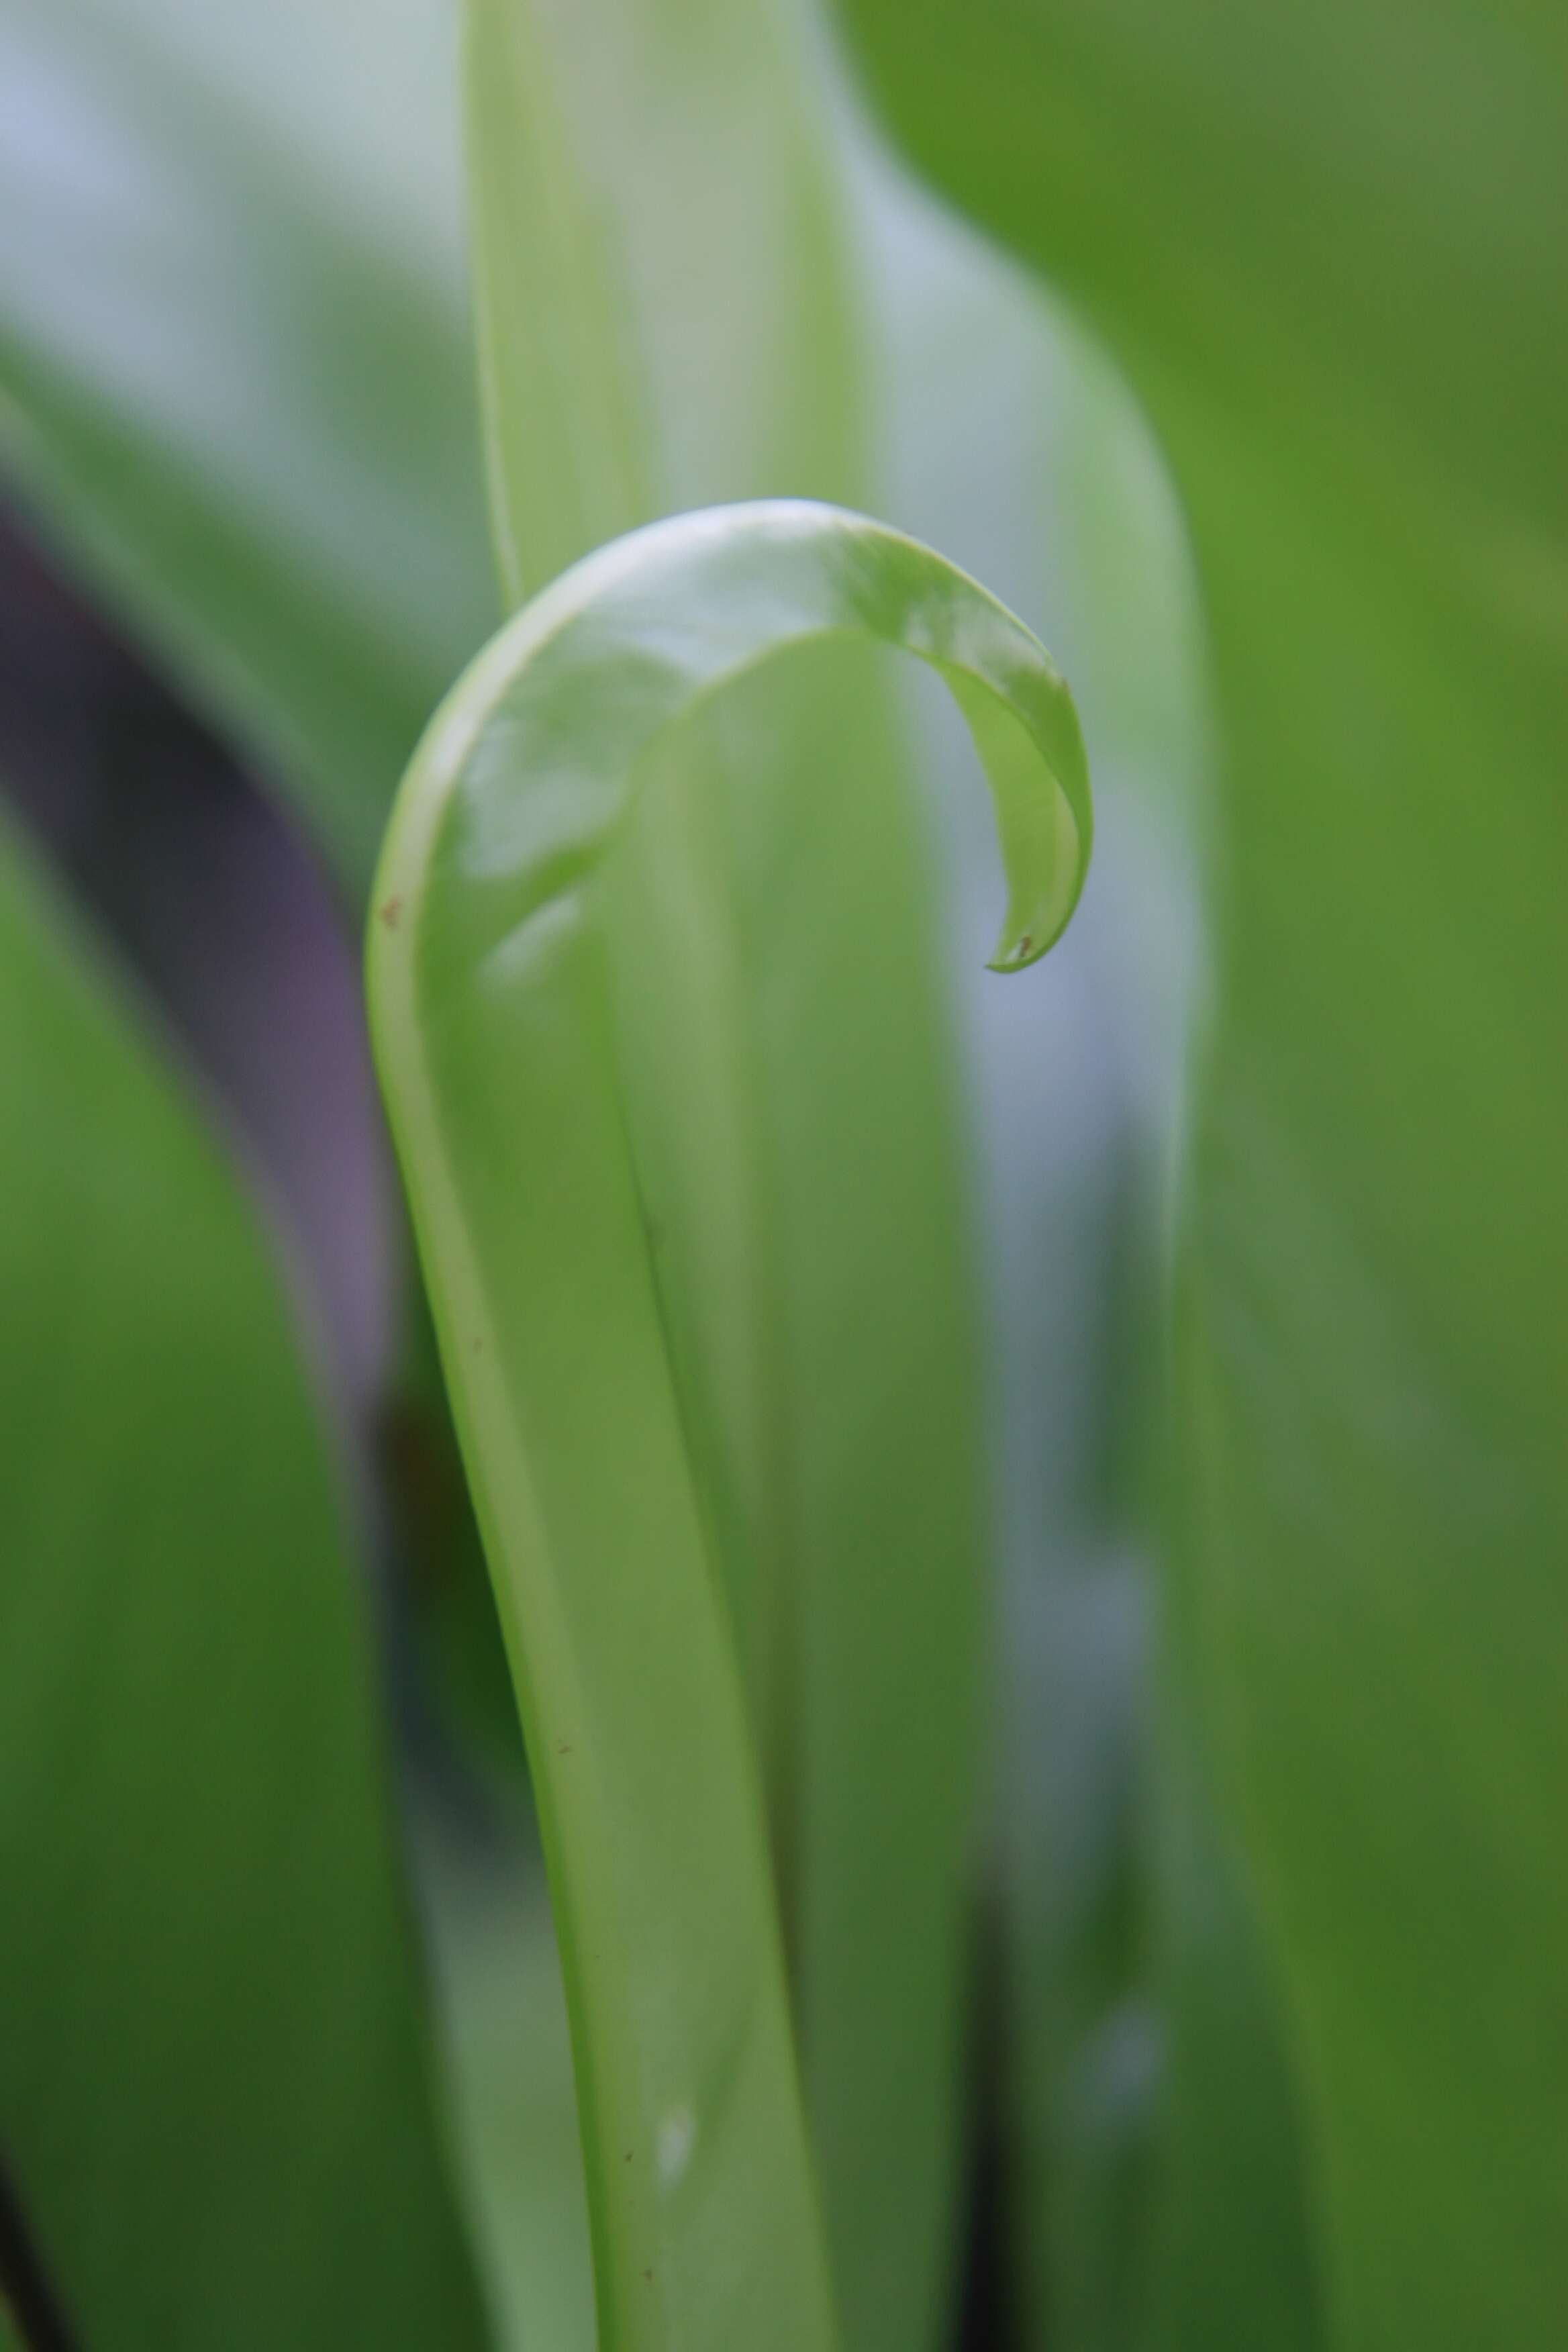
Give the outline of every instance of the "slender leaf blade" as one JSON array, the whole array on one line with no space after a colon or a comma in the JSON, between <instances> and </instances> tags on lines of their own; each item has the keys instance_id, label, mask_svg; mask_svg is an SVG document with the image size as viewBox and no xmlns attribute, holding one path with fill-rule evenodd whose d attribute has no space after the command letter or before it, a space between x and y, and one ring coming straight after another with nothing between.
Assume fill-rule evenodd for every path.
<instances>
[{"instance_id":1,"label":"slender leaf blade","mask_svg":"<svg viewBox=\"0 0 1568 2352\"><path fill-rule=\"evenodd\" d=\"M0 845L0 1480L6 1535L0 1584L0 1853L8 1901L0 1952L0 2100L7 2164L69 2326L92 2346L215 2345L479 2345L485 2332L438 2144L374 1707L368 1633L345 1557L345 1509L274 1263L231 1171L131 1012L58 919L8 837Z\"/></svg>"},{"instance_id":2,"label":"slender leaf blade","mask_svg":"<svg viewBox=\"0 0 1568 2352\"><path fill-rule=\"evenodd\" d=\"M582 2110L602 2336L614 2347L826 2344L832 2331L795 2080L774 1909L731 1633L708 1551L653 1282L654 1253L619 1102L594 879L614 847L642 754L669 723L791 642L852 632L916 653L958 688L992 788L1010 897L997 961L1016 970L1058 936L1080 891L1093 830L1081 745L1066 688L1028 633L972 582L913 542L832 509L788 501L689 516L636 533L575 567L496 638L437 716L400 798L378 883L368 956L374 1035L519 1689L562 1948Z\"/></svg>"}]
</instances>

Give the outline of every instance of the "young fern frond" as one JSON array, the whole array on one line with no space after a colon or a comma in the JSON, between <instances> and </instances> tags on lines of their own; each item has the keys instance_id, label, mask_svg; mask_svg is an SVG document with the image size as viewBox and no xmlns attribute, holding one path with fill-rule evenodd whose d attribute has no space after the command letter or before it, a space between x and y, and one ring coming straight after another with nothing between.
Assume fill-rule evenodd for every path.
<instances>
[{"instance_id":1,"label":"young fern frond","mask_svg":"<svg viewBox=\"0 0 1568 2352\"><path fill-rule=\"evenodd\" d=\"M630 534L573 567L496 635L434 719L401 790L382 861L369 934L369 999L378 1067L401 1160L527 1737L571 2017L605 2352L825 2352L834 2340L831 2301L799 2100L763 1813L732 1642L682 1430L617 1076L603 953L607 894L595 887L637 787L639 763L663 731L773 654L820 635L856 635L913 653L943 676L963 712L991 787L1009 898L994 964L1020 970L1061 935L1084 882L1093 826L1081 740L1067 688L1032 635L975 583L917 542L835 508L783 500L681 516Z\"/></svg>"}]
</instances>

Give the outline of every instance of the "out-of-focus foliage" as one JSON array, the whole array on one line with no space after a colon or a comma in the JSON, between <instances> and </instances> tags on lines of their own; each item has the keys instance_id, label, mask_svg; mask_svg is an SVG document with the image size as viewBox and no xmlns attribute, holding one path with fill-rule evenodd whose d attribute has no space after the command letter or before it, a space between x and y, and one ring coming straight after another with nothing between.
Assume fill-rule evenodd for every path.
<instances>
[{"instance_id":1,"label":"out-of-focus foliage","mask_svg":"<svg viewBox=\"0 0 1568 2352\"><path fill-rule=\"evenodd\" d=\"M426 0L378 6L374 42L354 8L292 0L261 10L180 0L7 0L0 25L0 447L46 518L185 677L192 691L303 798L352 895L365 889L392 790L430 708L495 618L483 533L477 425L462 288L450 18Z\"/></svg>"},{"instance_id":2,"label":"out-of-focus foliage","mask_svg":"<svg viewBox=\"0 0 1568 2352\"><path fill-rule=\"evenodd\" d=\"M363 1618L344 1542L348 1508L273 1259L227 1155L7 835L0 845L0 1849L6 1894L0 1959L0 2120L8 2178L73 2341L98 2346L480 2345L485 2332L446 2182L427 2084Z\"/></svg>"},{"instance_id":3,"label":"out-of-focus foliage","mask_svg":"<svg viewBox=\"0 0 1568 2352\"><path fill-rule=\"evenodd\" d=\"M1555 2344L1568 2318L1563 1967L1568 1913L1558 1826L1568 1780L1561 1576L1568 1536L1563 1007L1568 997L1564 478L1560 457L1568 349L1561 237L1568 185L1563 20L1540 7L1355 5L1288 15L1236 0L1201 10L1051 0L1009 8L846 0L874 89L914 154L985 224L1071 292L1102 330L1148 404L1190 514L1211 640L1223 762L1216 1001L1188 1184L1179 1366L1185 1598L1194 1690L1263 1920L1307 2133L1314 2252L1329 2341L1362 2347ZM1205 2341L1226 2340L1226 2263L1211 2265Z\"/></svg>"},{"instance_id":4,"label":"out-of-focus foliage","mask_svg":"<svg viewBox=\"0 0 1568 2352\"><path fill-rule=\"evenodd\" d=\"M1151 1526L1147 1452L1158 1404L1157 1241L1195 936L1189 805L1201 749L1185 551L1148 433L1113 374L1010 262L858 144L857 163L886 425L879 502L1042 621L1072 680L1096 778L1097 872L1042 989L1001 990L960 956L957 971L985 1210L989 1435L1000 1580L989 1923L995 1938L995 2129L1003 2159L1005 2259L1024 2339L1112 2344L1137 2328L1149 2195L1174 2155L1168 2126L1153 2140L1165 2040L1181 2018L1171 1982L1153 1983L1144 1809ZM990 845L960 823L947 828L946 859L963 937L984 921ZM967 751L926 699L921 752L942 776ZM940 813L973 816L972 799L952 791Z\"/></svg>"}]
</instances>

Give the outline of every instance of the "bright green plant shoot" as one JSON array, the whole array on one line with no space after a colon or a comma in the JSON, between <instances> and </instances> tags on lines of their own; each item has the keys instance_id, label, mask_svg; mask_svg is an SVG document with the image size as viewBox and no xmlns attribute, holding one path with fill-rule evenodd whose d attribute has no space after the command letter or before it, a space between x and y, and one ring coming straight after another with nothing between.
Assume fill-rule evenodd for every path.
<instances>
[{"instance_id":1,"label":"bright green plant shoot","mask_svg":"<svg viewBox=\"0 0 1568 2352\"><path fill-rule=\"evenodd\" d=\"M857 635L914 653L945 677L968 722L994 797L1009 900L994 964L1018 970L1058 938L1083 887L1092 822L1082 743L1068 690L1033 635L972 580L916 542L836 509L792 500L717 509L649 526L578 563L496 635L437 713L403 784L379 872L369 947L369 995L377 1059L416 1223L527 1737L571 2012L602 2341L607 2352L814 2352L833 2343L831 2305L798 2095L762 1809L731 1637L682 1428L657 1298L658 1231L645 1218L617 1067L602 942L609 896L597 887L637 786L639 762L663 731L773 653L820 635Z\"/></svg>"}]
</instances>

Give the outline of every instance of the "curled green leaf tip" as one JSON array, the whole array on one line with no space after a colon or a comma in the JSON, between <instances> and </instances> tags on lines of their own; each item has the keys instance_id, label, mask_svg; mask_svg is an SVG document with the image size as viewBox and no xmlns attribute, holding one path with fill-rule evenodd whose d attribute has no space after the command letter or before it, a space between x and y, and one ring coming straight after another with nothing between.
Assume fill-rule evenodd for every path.
<instances>
[{"instance_id":1,"label":"curled green leaf tip","mask_svg":"<svg viewBox=\"0 0 1568 2352\"><path fill-rule=\"evenodd\" d=\"M988 968L1011 974L1039 960L1062 934L1082 890L1092 844L1092 810L1083 743L1070 694L1047 654L1026 625L970 576L920 542L864 517L814 501L769 500L679 515L629 533L572 566L499 632L443 704L411 766L389 834L375 904L416 905L424 887L426 854L437 834L492 885L510 884L512 920L583 878L607 848L634 786L634 770L656 736L773 654L817 637L856 635L912 654L942 675L966 720L992 795L1007 893L1006 913Z\"/></svg>"}]
</instances>

